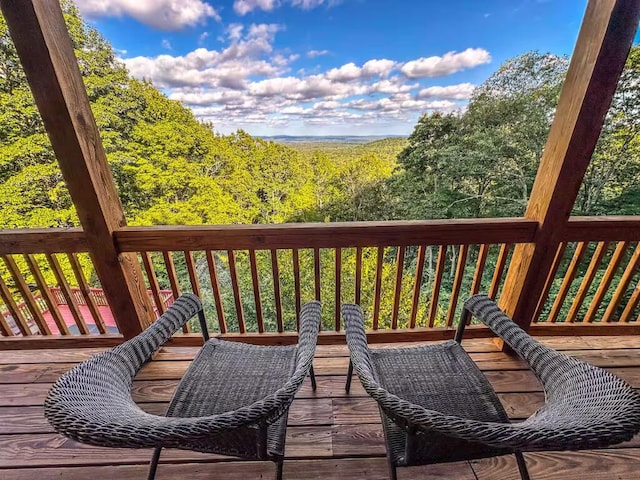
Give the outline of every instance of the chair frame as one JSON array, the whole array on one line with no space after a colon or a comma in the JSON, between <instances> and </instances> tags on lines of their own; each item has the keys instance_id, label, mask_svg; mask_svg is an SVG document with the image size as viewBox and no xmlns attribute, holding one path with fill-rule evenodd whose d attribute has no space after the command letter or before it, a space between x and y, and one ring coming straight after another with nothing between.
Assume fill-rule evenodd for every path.
<instances>
[{"instance_id":1,"label":"chair frame","mask_svg":"<svg viewBox=\"0 0 640 480\"><path fill-rule=\"evenodd\" d=\"M412 452L418 433L434 433L502 449L515 454L521 479L528 480L529 476L522 452L546 450L576 450L602 447L629 440L640 431L640 395L624 382L610 373L581 361L562 354L542 344L531 337L502 312L492 299L480 293L466 300L454 342L460 345L467 324L474 315L500 337L520 356L525 360L544 387L546 404L527 420L518 424L477 421L445 414L405 400L387 391L374 377L360 309L357 305L342 305L351 357L345 388L349 393L353 370L357 373L367 393L375 399L384 413L396 423L400 420L406 434L406 449L405 464L413 464ZM398 478L386 432L387 454L392 480Z\"/></svg>"},{"instance_id":2,"label":"chair frame","mask_svg":"<svg viewBox=\"0 0 640 480\"><path fill-rule=\"evenodd\" d=\"M187 294L180 297L158 320L142 333L109 351L97 355L73 368L55 383L45 401L45 415L57 432L82 443L101 446L141 448L154 448L148 478L152 480L155 476L162 448L167 447L191 449L193 445L215 445L214 436L244 428L256 428L256 456L242 457L257 460L270 460L276 462L276 478L282 480L284 452L284 435L275 454L269 451L267 441L268 426L288 414L289 406L306 376L310 374L313 390L316 386L312 364L320 321L320 302L307 303L301 310L299 341L293 356L292 373L277 390L261 399L232 411L200 417L180 417L152 415L142 411L131 398L131 384L137 372L172 335L197 313L206 347L209 337L201 302L195 295ZM227 342L211 339L219 345ZM188 378L188 371L181 382Z\"/></svg>"}]
</instances>

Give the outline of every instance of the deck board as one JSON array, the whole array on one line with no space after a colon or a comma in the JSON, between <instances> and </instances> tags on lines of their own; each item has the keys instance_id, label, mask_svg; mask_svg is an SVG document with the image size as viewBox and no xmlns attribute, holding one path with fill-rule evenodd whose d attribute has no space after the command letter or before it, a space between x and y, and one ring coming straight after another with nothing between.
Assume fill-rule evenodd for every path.
<instances>
[{"instance_id":1,"label":"deck board","mask_svg":"<svg viewBox=\"0 0 640 480\"><path fill-rule=\"evenodd\" d=\"M135 479L144 477L151 451L94 447L79 444L57 435L43 417L43 401L54 379L75 364L103 350L88 349L0 352L0 478L9 480L62 478L69 479L102 478ZM383 436L377 406L366 394L355 378L349 396L344 390L348 353L344 345L318 346L314 362L319 388L314 393L307 379L293 403L289 418L285 470L285 479L388 479ZM545 452L526 454L533 479L563 478L563 480L606 479L633 480L640 469L640 436L628 442L605 450L580 452ZM530 415L545 401L540 384L524 363L498 351L490 338L465 341L465 346L495 388L510 417L517 421ZM273 477L275 468L268 462L243 462L232 458L177 450L168 450L163 454L158 474L158 480L173 478L195 480L207 478L244 479ZM611 338L589 337L559 337L544 339L552 346L616 373L636 387L640 389L640 339L620 336L618 346ZM154 361L145 367L133 384L133 396L143 410L156 414L164 412L180 377L197 351L189 347L168 347L159 353ZM446 479L463 480L518 479L514 460L508 456L471 462L399 469L399 479Z\"/></svg>"}]
</instances>

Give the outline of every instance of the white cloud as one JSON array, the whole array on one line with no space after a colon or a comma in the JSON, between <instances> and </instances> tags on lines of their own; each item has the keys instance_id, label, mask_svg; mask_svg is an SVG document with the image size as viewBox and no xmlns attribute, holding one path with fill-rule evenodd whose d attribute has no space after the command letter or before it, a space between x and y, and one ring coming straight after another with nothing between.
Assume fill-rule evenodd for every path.
<instances>
[{"instance_id":1,"label":"white cloud","mask_svg":"<svg viewBox=\"0 0 640 480\"><path fill-rule=\"evenodd\" d=\"M308 58L315 58L321 56L328 55L330 52L327 50L311 50L306 54Z\"/></svg>"},{"instance_id":2,"label":"white cloud","mask_svg":"<svg viewBox=\"0 0 640 480\"><path fill-rule=\"evenodd\" d=\"M460 83L462 84L452 85L444 87L440 86L434 86L423 89L418 92L417 97L418 99L433 98L448 99L463 100L471 98L475 86L470 83Z\"/></svg>"},{"instance_id":3,"label":"white cloud","mask_svg":"<svg viewBox=\"0 0 640 480\"><path fill-rule=\"evenodd\" d=\"M490 63L491 59L489 52L481 48L469 48L461 52L449 52L442 56L423 57L406 63L401 67L401 71L409 78L416 78L437 77L449 75L468 68L472 68L482 64Z\"/></svg>"},{"instance_id":4,"label":"white cloud","mask_svg":"<svg viewBox=\"0 0 640 480\"><path fill-rule=\"evenodd\" d=\"M275 0L235 0L233 6L236 13L242 16L256 9L260 9L266 11L270 11L280 4Z\"/></svg>"},{"instance_id":5,"label":"white cloud","mask_svg":"<svg viewBox=\"0 0 640 480\"><path fill-rule=\"evenodd\" d=\"M212 6L202 0L74 0L77 6L82 14L90 18L113 17L129 16L147 25L164 30L179 30L186 27L205 23L210 18L220 21L220 16Z\"/></svg>"},{"instance_id":6,"label":"white cloud","mask_svg":"<svg viewBox=\"0 0 640 480\"><path fill-rule=\"evenodd\" d=\"M235 12L239 15L243 16L255 10L271 11L284 3L288 3L292 6L306 10L314 9L326 3L327 7L330 8L343 2L340 0L329 0L325 2L325 0L235 0L233 6Z\"/></svg>"},{"instance_id":7,"label":"white cloud","mask_svg":"<svg viewBox=\"0 0 640 480\"><path fill-rule=\"evenodd\" d=\"M198 37L198 45L203 45L206 40L209 36L209 33L205 31Z\"/></svg>"},{"instance_id":8,"label":"white cloud","mask_svg":"<svg viewBox=\"0 0 640 480\"><path fill-rule=\"evenodd\" d=\"M334 134L357 131L382 134L409 132L422 113L435 110L448 112L461 108L473 90L473 85L467 83L445 86L427 86L425 81L406 74L407 65L422 65L424 58L403 64L391 59L371 59L360 64L351 62L323 70L316 67L312 73L293 67L300 56L297 52L275 49L275 36L284 28L274 24L244 25L237 23L226 26L223 41L228 43L225 47L217 49L198 48L184 55L165 54L154 57L137 57L123 60L134 76L151 80L173 99L184 102L200 120L212 122L217 131L228 132L244 127L254 134L276 133L285 130L291 134L301 133ZM440 64L431 67L432 71L443 71L443 62L448 69L469 68L472 63L454 52L438 57Z\"/></svg>"},{"instance_id":9,"label":"white cloud","mask_svg":"<svg viewBox=\"0 0 640 480\"><path fill-rule=\"evenodd\" d=\"M172 50L172 46L169 40L167 39L163 39L161 43L163 48L168 50Z\"/></svg>"}]
</instances>

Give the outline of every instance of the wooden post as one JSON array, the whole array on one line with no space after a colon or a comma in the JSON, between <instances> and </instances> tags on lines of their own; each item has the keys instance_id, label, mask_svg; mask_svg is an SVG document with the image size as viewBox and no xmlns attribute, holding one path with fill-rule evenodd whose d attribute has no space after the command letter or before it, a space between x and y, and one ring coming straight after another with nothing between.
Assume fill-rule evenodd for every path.
<instances>
[{"instance_id":1,"label":"wooden post","mask_svg":"<svg viewBox=\"0 0 640 480\"><path fill-rule=\"evenodd\" d=\"M85 233L91 257L120 331L127 339L141 332L153 317L153 312L143 279L141 269L135 254L119 254L112 233L126 224L123 211L107 161L59 3L48 0L0 0L0 5L55 153Z\"/></svg>"},{"instance_id":2,"label":"wooden post","mask_svg":"<svg viewBox=\"0 0 640 480\"><path fill-rule=\"evenodd\" d=\"M602 126L631 46L640 19L640 0L590 0L583 21L553 122L534 184L525 217L540 223L533 243L516 245L500 300L501 307L523 328L528 328L535 314L538 301L543 292L547 276L551 268L583 178L600 134Z\"/></svg>"}]
</instances>

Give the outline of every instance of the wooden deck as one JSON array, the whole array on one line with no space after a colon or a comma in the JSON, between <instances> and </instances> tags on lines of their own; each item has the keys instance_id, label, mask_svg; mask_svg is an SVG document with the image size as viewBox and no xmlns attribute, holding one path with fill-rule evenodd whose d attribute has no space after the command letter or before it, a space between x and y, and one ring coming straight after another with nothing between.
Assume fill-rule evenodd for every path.
<instances>
[{"instance_id":1,"label":"wooden deck","mask_svg":"<svg viewBox=\"0 0 640 480\"><path fill-rule=\"evenodd\" d=\"M0 351L0 478L4 480L49 479L145 479L151 451L101 448L85 446L56 435L43 417L42 404L47 391L53 381L75 363L101 350L96 349ZM314 395L307 380L293 404L290 414L284 474L286 479L388 479L388 474L381 428L376 404L367 397L355 378L350 396L344 393L344 383L348 362L346 346L318 346L314 363L318 380L318 389ZM526 455L532 479L601 479L636 480L640 471L640 436L629 442L605 450L578 452L547 452ZM465 340L464 345L485 372L499 394L511 417L516 420L530 415L544 400L539 383L522 362L499 352L490 339ZM552 346L614 372L635 387L640 389L640 337L552 337L544 340ZM157 479L246 479L273 478L275 468L271 462L243 462L224 457L168 449L163 454ZM170 347L162 350L154 361L145 367L134 384L134 398L145 410L159 414L163 412L177 383L197 349L185 347ZM508 456L485 460L398 470L400 479L452 479L461 480L518 479L514 458Z\"/></svg>"}]
</instances>

